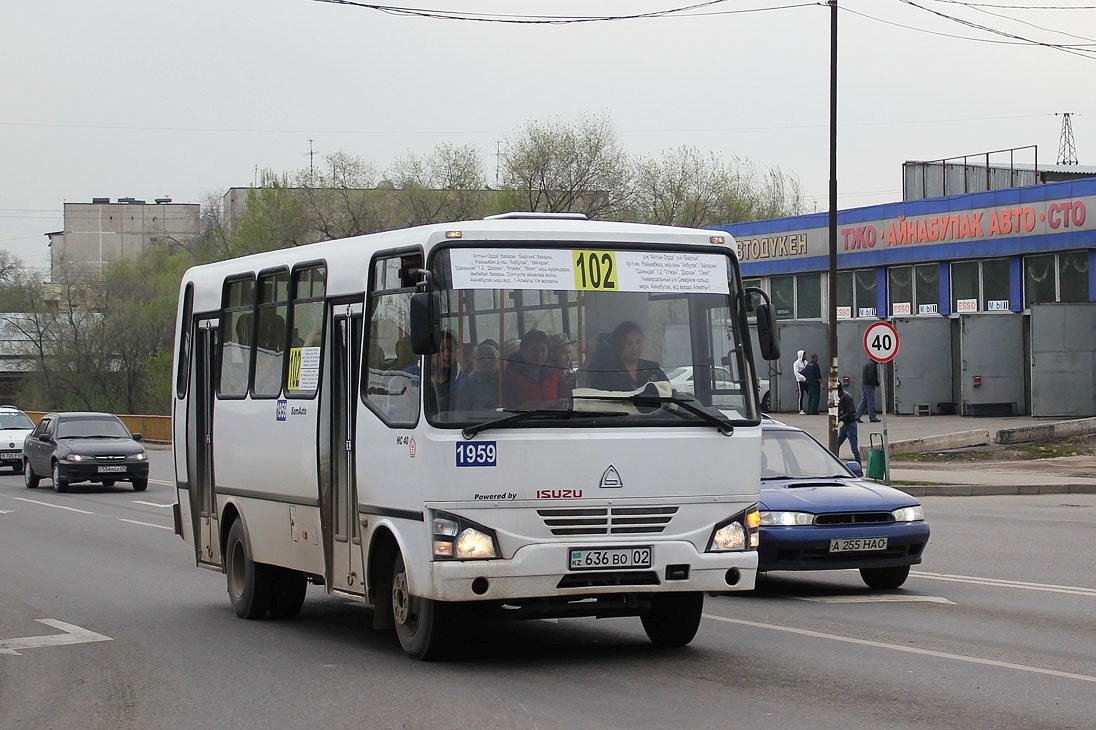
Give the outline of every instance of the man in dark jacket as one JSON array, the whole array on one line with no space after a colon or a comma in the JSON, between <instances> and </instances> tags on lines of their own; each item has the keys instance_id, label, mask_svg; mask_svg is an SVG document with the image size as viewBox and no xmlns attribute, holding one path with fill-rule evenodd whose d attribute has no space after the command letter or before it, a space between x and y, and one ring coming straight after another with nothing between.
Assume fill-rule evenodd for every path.
<instances>
[{"instance_id":1,"label":"man in dark jacket","mask_svg":"<svg viewBox=\"0 0 1096 730\"><path fill-rule=\"evenodd\" d=\"M838 433L837 451L839 455L841 445L847 439L851 447L854 459L857 463L861 464L858 442L858 431L856 411L852 397L844 389L839 381L838 386L839 401L838 408L838 420L841 424Z\"/></svg>"},{"instance_id":2,"label":"man in dark jacket","mask_svg":"<svg viewBox=\"0 0 1096 730\"><path fill-rule=\"evenodd\" d=\"M867 412L872 423L881 421L877 416L875 402L875 393L880 384L878 366L876 360L870 360L863 366L862 377L862 401L856 406L855 416L858 422L863 414Z\"/></svg>"}]
</instances>

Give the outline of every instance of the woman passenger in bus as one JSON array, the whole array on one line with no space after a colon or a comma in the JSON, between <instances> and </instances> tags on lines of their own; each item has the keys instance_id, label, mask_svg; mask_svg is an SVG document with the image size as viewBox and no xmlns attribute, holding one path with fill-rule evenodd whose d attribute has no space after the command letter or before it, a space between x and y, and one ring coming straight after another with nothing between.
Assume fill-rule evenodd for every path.
<instances>
[{"instance_id":1,"label":"woman passenger in bus","mask_svg":"<svg viewBox=\"0 0 1096 730\"><path fill-rule=\"evenodd\" d=\"M650 382L669 380L657 362L640 358L643 347L643 333L639 325L631 321L624 321L617 326L609 336L609 340L613 353L606 361L602 361L594 370L591 387L602 390L627 391L635 390Z\"/></svg>"},{"instance_id":2,"label":"woman passenger in bus","mask_svg":"<svg viewBox=\"0 0 1096 730\"><path fill-rule=\"evenodd\" d=\"M506 367L503 377L503 403L505 407L510 408L530 403L556 400L558 397L559 373L545 366L548 354L548 336L542 331L532 328L522 337L517 351Z\"/></svg>"},{"instance_id":3,"label":"woman passenger in bus","mask_svg":"<svg viewBox=\"0 0 1096 730\"><path fill-rule=\"evenodd\" d=\"M559 375L558 397L565 398L570 396L575 386L575 374L573 366L573 342L563 333L549 336L549 347L547 359L547 365L555 370Z\"/></svg>"}]
</instances>

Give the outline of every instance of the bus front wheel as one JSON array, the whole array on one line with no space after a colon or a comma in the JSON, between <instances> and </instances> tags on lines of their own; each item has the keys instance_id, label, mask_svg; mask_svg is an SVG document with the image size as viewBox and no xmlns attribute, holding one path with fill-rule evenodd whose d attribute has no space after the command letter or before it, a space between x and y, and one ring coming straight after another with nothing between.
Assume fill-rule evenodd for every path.
<instances>
[{"instance_id":1,"label":"bus front wheel","mask_svg":"<svg viewBox=\"0 0 1096 730\"><path fill-rule=\"evenodd\" d=\"M704 595L701 591L700 592L676 593L656 594L651 597L651 609L641 617L642 625L650 640L656 645L670 647L681 647L690 643L698 631L703 611Z\"/></svg>"},{"instance_id":2,"label":"bus front wheel","mask_svg":"<svg viewBox=\"0 0 1096 730\"><path fill-rule=\"evenodd\" d=\"M239 617L251 620L263 618L269 609L271 603L272 583L269 566L254 561L251 555L244 526L241 519L236 519L230 528L227 541L225 567L227 579L227 588L232 606Z\"/></svg>"},{"instance_id":3,"label":"bus front wheel","mask_svg":"<svg viewBox=\"0 0 1096 730\"><path fill-rule=\"evenodd\" d=\"M398 555L395 562L391 586L391 597L392 615L397 635L404 652L413 659L422 660L431 660L440 657L446 626L446 604L415 596L410 593L404 561L402 555Z\"/></svg>"}]
</instances>

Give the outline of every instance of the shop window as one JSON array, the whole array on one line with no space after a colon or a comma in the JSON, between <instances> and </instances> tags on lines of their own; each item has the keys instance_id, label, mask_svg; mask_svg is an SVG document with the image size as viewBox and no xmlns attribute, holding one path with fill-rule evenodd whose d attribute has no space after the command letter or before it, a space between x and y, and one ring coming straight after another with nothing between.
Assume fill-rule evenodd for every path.
<instances>
[{"instance_id":1,"label":"shop window","mask_svg":"<svg viewBox=\"0 0 1096 730\"><path fill-rule=\"evenodd\" d=\"M892 316L905 316L914 313L913 290L913 268L909 266L893 267L888 270L889 284L889 296L890 312Z\"/></svg>"},{"instance_id":2,"label":"shop window","mask_svg":"<svg viewBox=\"0 0 1096 730\"><path fill-rule=\"evenodd\" d=\"M953 262L950 267L951 277L951 288L952 312L963 313L975 312L981 310L980 277L980 265L978 261Z\"/></svg>"},{"instance_id":3,"label":"shop window","mask_svg":"<svg viewBox=\"0 0 1096 730\"><path fill-rule=\"evenodd\" d=\"M854 274L850 271L838 272L837 279L837 315L838 319L850 318L856 316L855 302L854 297Z\"/></svg>"},{"instance_id":4,"label":"shop window","mask_svg":"<svg viewBox=\"0 0 1096 730\"><path fill-rule=\"evenodd\" d=\"M998 259L989 259L981 261L982 310L987 311L1008 311L1010 295L1010 268L1008 259L1000 258Z\"/></svg>"},{"instance_id":5,"label":"shop window","mask_svg":"<svg viewBox=\"0 0 1096 730\"><path fill-rule=\"evenodd\" d=\"M854 283L855 303L854 316L861 317L877 317L877 283L876 274L874 269L854 271Z\"/></svg>"},{"instance_id":6,"label":"shop window","mask_svg":"<svg viewBox=\"0 0 1096 730\"><path fill-rule=\"evenodd\" d=\"M797 306L796 317L800 319L821 318L822 314L821 279L821 273L796 275L796 296Z\"/></svg>"},{"instance_id":7,"label":"shop window","mask_svg":"<svg viewBox=\"0 0 1096 730\"><path fill-rule=\"evenodd\" d=\"M1088 283L1088 255L1086 251L1062 253L1058 255L1059 293L1058 301L1065 302L1085 302L1089 300Z\"/></svg>"},{"instance_id":8,"label":"shop window","mask_svg":"<svg viewBox=\"0 0 1096 730\"><path fill-rule=\"evenodd\" d=\"M1025 307L1029 307L1033 303L1056 302L1056 257L1052 254L1033 256L1024 258L1024 283Z\"/></svg>"},{"instance_id":9,"label":"shop window","mask_svg":"<svg viewBox=\"0 0 1096 730\"><path fill-rule=\"evenodd\" d=\"M932 264L918 265L914 267L914 311L918 314L937 314L939 310L939 264Z\"/></svg>"},{"instance_id":10,"label":"shop window","mask_svg":"<svg viewBox=\"0 0 1096 730\"><path fill-rule=\"evenodd\" d=\"M793 276L779 276L771 278L771 296L777 319L791 319L795 317L794 309L795 301L795 280Z\"/></svg>"}]
</instances>

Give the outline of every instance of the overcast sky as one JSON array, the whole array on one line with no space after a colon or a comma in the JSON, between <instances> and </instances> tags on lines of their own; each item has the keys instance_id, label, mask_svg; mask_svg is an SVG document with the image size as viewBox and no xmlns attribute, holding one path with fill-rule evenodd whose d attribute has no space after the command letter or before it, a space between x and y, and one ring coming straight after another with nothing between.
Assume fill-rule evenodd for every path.
<instances>
[{"instance_id":1,"label":"overcast sky","mask_svg":"<svg viewBox=\"0 0 1096 730\"><path fill-rule=\"evenodd\" d=\"M47 232L63 228L62 204L104 196L198 202L254 181L256 168L287 172L308 166L309 139L319 156L339 151L370 159L382 170L398 155L430 153L439 142L477 146L493 179L497 146L531 120L576 120L583 114L607 114L628 152L646 155L687 145L795 174L821 211L827 208L830 10L823 5L774 0L728 0L690 11L698 16L551 25L518 25L406 17L314 0L110 0L1 0L0 51L5 71L0 79L0 244L31 266L48 266ZM841 208L901 200L901 163L1038 144L1039 162L1054 163L1060 146L1061 112L1071 112L1079 163L1096 164L1096 0L916 0L916 5L1044 43L1089 44L1087 55L1018 43L934 15L904 0L839 0L839 187ZM529 15L622 15L686 6L688 0L389 0L406 7ZM1001 9L1001 5L1083 7L1077 10ZM1016 160L1032 162L1030 150Z\"/></svg>"}]
</instances>

